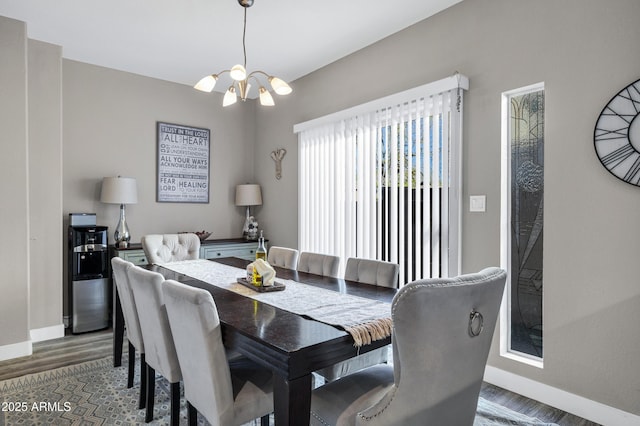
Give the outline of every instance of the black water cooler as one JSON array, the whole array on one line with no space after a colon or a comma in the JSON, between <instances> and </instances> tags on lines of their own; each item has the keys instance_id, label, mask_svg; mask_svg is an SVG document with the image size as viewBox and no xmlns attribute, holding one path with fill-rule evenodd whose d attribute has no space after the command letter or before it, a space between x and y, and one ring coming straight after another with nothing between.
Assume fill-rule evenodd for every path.
<instances>
[{"instance_id":1,"label":"black water cooler","mask_svg":"<svg viewBox=\"0 0 640 426\"><path fill-rule=\"evenodd\" d=\"M70 223L68 232L69 262L69 312L71 319L71 330L74 334L103 329L109 327L109 258L107 234L107 226L95 226L95 214L70 214Z\"/></svg>"}]
</instances>

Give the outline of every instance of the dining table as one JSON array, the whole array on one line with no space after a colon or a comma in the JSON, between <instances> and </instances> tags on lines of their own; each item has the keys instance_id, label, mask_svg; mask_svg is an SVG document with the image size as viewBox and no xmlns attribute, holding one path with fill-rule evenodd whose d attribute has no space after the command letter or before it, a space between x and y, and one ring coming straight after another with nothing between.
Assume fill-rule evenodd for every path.
<instances>
[{"instance_id":1,"label":"dining table","mask_svg":"<svg viewBox=\"0 0 640 426\"><path fill-rule=\"evenodd\" d=\"M375 349L391 344L391 337L387 336L360 346L354 345L354 337L343 328L313 319L306 315L289 311L206 282L201 279L181 273L160 265L146 265L147 269L158 272L168 279L207 290L213 296L221 323L223 342L226 347L273 371L274 375L274 416L276 425L309 425L313 382L313 372ZM377 301L390 304L397 290L277 267L273 267L278 280L289 280L338 293L359 298L364 302ZM117 311L120 307L116 305L114 315L114 365L120 365L124 332L124 321ZM229 257L208 260L237 268L240 275L251 261Z\"/></svg>"}]
</instances>

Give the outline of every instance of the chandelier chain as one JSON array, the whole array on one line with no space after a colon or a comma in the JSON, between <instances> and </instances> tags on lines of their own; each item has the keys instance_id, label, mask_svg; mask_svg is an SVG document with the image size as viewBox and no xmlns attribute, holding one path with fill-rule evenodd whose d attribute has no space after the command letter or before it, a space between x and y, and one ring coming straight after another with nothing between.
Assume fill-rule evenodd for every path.
<instances>
[{"instance_id":1,"label":"chandelier chain","mask_svg":"<svg viewBox=\"0 0 640 426\"><path fill-rule=\"evenodd\" d=\"M246 41L245 43L246 37L246 31L247 13L247 9L245 6L244 11L243 34L243 46L244 62L244 66L246 70L247 57L246 50Z\"/></svg>"}]
</instances>

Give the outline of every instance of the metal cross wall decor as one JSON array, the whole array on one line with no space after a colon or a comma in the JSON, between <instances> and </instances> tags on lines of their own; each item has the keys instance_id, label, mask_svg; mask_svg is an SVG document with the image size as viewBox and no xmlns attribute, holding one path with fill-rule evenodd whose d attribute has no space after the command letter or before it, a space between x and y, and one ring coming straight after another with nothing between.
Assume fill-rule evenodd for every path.
<instances>
[{"instance_id":1,"label":"metal cross wall decor","mask_svg":"<svg viewBox=\"0 0 640 426\"><path fill-rule=\"evenodd\" d=\"M281 179L282 175L282 165L281 167L282 160L285 156L287 151L283 148L279 148L279 149L272 151L270 155L273 160L274 160L276 168L275 175L276 175L276 179Z\"/></svg>"}]
</instances>

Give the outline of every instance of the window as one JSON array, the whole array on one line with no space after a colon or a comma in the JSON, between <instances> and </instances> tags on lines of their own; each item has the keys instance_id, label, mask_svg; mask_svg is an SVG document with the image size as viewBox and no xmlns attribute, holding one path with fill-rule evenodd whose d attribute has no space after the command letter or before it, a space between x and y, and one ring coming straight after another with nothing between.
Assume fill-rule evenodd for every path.
<instances>
[{"instance_id":1,"label":"window","mask_svg":"<svg viewBox=\"0 0 640 426\"><path fill-rule=\"evenodd\" d=\"M400 264L400 282L405 283L421 278L457 275L459 271L460 171L461 143L462 89L468 87L467 78L458 75L345 111L295 126L294 130L299 134L299 249L305 251L313 251L338 255L343 261L351 256L391 261Z\"/></svg>"},{"instance_id":2,"label":"window","mask_svg":"<svg viewBox=\"0 0 640 426\"><path fill-rule=\"evenodd\" d=\"M544 175L544 85L540 83L503 94L502 219L502 265L508 272L507 303L503 305L503 329L502 354L510 354L533 365L542 366L543 350L543 309L543 223Z\"/></svg>"}]
</instances>

